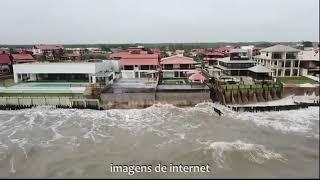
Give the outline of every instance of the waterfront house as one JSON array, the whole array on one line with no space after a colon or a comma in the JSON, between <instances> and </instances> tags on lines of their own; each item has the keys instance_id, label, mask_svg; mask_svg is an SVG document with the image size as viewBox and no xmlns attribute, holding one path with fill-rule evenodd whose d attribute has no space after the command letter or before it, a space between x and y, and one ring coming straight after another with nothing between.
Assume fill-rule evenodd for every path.
<instances>
[{"instance_id":1,"label":"waterfront house","mask_svg":"<svg viewBox=\"0 0 320 180\"><path fill-rule=\"evenodd\" d=\"M20 54L11 54L12 60L13 60L13 64L28 63L35 62L35 60L32 55L24 53Z\"/></svg>"},{"instance_id":2,"label":"waterfront house","mask_svg":"<svg viewBox=\"0 0 320 180\"><path fill-rule=\"evenodd\" d=\"M139 46L137 47L129 47L128 50L118 52L111 54L111 58L119 60L121 71L122 78L155 78L158 76L159 66L159 54L150 54L146 51L145 50L143 46Z\"/></svg>"},{"instance_id":3,"label":"waterfront house","mask_svg":"<svg viewBox=\"0 0 320 180\"><path fill-rule=\"evenodd\" d=\"M158 54L127 54L120 59L120 63L122 78L153 78L157 77L159 66Z\"/></svg>"},{"instance_id":4,"label":"waterfront house","mask_svg":"<svg viewBox=\"0 0 320 180\"><path fill-rule=\"evenodd\" d=\"M5 73L9 73L12 72L11 66L12 64L12 62L9 55L5 53L1 53L3 54L0 54L0 72L1 74Z\"/></svg>"},{"instance_id":5,"label":"waterfront house","mask_svg":"<svg viewBox=\"0 0 320 180\"><path fill-rule=\"evenodd\" d=\"M116 67L114 67L114 63L94 62L88 62L70 63L64 62L62 63L36 63L14 64L13 66L14 82L17 83L20 81L39 81L62 82L79 81L84 82L95 83L100 82L104 84L114 80L115 78L115 71ZM114 60L117 64L119 61Z\"/></svg>"},{"instance_id":6,"label":"waterfront house","mask_svg":"<svg viewBox=\"0 0 320 180\"><path fill-rule=\"evenodd\" d=\"M272 70L272 75L273 77L294 76L299 76L300 62L298 58L298 54L300 51L299 49L293 48L289 46L281 45L277 45L266 48L260 50L260 55L254 57L255 61L259 64L268 68Z\"/></svg>"},{"instance_id":7,"label":"waterfront house","mask_svg":"<svg viewBox=\"0 0 320 180\"><path fill-rule=\"evenodd\" d=\"M300 61L300 75L304 75L302 76L308 75L320 77L320 66L319 53L319 49L316 49L312 50L308 50L302 51L298 53L298 58Z\"/></svg>"},{"instance_id":8,"label":"waterfront house","mask_svg":"<svg viewBox=\"0 0 320 180\"><path fill-rule=\"evenodd\" d=\"M250 59L249 58L248 52L247 50L239 49L230 49L229 52L229 57L219 58L218 61L218 65L215 65L216 68L220 69L223 74L231 76L247 76L249 75L248 68L250 68L254 66L256 62Z\"/></svg>"},{"instance_id":9,"label":"waterfront house","mask_svg":"<svg viewBox=\"0 0 320 180\"><path fill-rule=\"evenodd\" d=\"M179 54L174 56L163 58L161 59L160 63L161 67L162 75L164 78L174 78L187 77L187 73L188 71L196 69L195 65L198 63L192 59L194 58L191 58L183 56L183 54Z\"/></svg>"},{"instance_id":10,"label":"waterfront house","mask_svg":"<svg viewBox=\"0 0 320 180\"><path fill-rule=\"evenodd\" d=\"M222 58L224 57L224 53L218 51L208 52L209 51L202 53L203 55L203 60L205 64L206 67L211 66L217 65L218 63L218 58Z\"/></svg>"}]
</instances>

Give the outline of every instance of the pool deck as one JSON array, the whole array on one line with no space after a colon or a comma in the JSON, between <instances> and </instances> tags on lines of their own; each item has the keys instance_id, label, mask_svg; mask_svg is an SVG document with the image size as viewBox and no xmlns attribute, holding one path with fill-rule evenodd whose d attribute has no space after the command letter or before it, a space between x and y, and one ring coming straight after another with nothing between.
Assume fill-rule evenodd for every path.
<instances>
[{"instance_id":1,"label":"pool deck","mask_svg":"<svg viewBox=\"0 0 320 180\"><path fill-rule=\"evenodd\" d=\"M86 87L85 88L85 83L21 83L8 87L0 87L0 93L82 93L85 91Z\"/></svg>"}]
</instances>

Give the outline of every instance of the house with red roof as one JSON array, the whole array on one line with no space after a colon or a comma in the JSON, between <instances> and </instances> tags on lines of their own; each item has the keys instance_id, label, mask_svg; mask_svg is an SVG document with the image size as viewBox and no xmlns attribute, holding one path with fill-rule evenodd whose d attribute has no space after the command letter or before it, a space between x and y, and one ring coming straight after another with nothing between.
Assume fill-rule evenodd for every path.
<instances>
[{"instance_id":1,"label":"house with red roof","mask_svg":"<svg viewBox=\"0 0 320 180\"><path fill-rule=\"evenodd\" d=\"M12 60L13 60L13 64L28 63L35 62L35 60L32 55L24 53L20 54L11 54Z\"/></svg>"},{"instance_id":2,"label":"house with red roof","mask_svg":"<svg viewBox=\"0 0 320 180\"><path fill-rule=\"evenodd\" d=\"M1 55L0 53L0 72L1 74L5 72L5 73L10 72L12 72L12 67L11 69L12 62L10 58L9 54L2 53Z\"/></svg>"},{"instance_id":3,"label":"house with red roof","mask_svg":"<svg viewBox=\"0 0 320 180\"><path fill-rule=\"evenodd\" d=\"M122 78L153 78L157 77L159 68L159 55L157 54L140 53L143 51L131 50L135 48L131 48L130 50L122 51L111 54L111 58L120 60L119 61L119 62L121 69Z\"/></svg>"},{"instance_id":4,"label":"house with red roof","mask_svg":"<svg viewBox=\"0 0 320 180\"><path fill-rule=\"evenodd\" d=\"M193 60L193 58L186 57L181 54L179 54L174 56L163 58L162 58L160 62L162 74L162 77L167 78L174 78L187 77L187 73L191 71L195 70L195 64L196 66L197 62Z\"/></svg>"}]
</instances>

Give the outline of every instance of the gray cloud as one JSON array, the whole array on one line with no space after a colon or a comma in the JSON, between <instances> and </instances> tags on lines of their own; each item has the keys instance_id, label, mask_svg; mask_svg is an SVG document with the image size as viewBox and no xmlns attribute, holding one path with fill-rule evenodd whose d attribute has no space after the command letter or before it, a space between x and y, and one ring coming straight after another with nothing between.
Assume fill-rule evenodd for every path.
<instances>
[{"instance_id":1,"label":"gray cloud","mask_svg":"<svg viewBox=\"0 0 320 180\"><path fill-rule=\"evenodd\" d=\"M144 42L204 42L227 41L293 41L306 40L319 41L319 0L313 0L188 0L0 0L1 7L0 16L1 25L0 30L0 44L22 44L45 43L121 43Z\"/></svg>"}]
</instances>

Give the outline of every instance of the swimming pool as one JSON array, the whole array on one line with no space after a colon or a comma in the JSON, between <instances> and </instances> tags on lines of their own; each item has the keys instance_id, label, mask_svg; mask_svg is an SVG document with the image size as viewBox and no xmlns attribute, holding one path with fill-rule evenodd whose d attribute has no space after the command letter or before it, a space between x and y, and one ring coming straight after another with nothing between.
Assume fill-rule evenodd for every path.
<instances>
[{"instance_id":1,"label":"swimming pool","mask_svg":"<svg viewBox=\"0 0 320 180\"><path fill-rule=\"evenodd\" d=\"M29 92L35 93L39 92L44 93L80 93L84 92L85 88L88 84L89 83L19 83L19 84L4 88L0 88L0 92L7 93L31 93Z\"/></svg>"}]
</instances>

